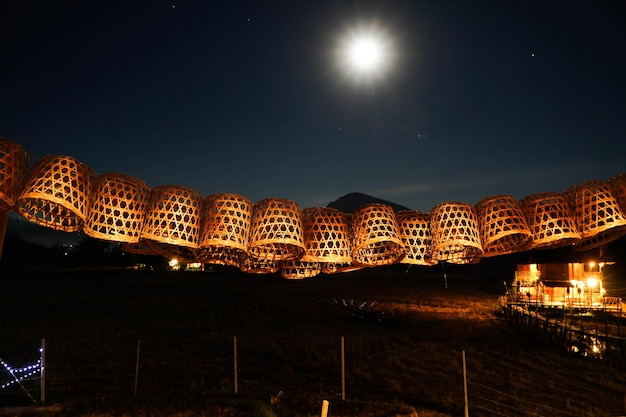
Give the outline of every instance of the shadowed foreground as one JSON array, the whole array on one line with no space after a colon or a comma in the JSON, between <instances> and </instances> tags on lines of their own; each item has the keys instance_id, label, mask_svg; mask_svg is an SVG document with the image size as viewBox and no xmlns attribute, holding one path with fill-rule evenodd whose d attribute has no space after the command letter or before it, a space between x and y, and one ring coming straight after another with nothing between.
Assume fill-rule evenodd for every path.
<instances>
[{"instance_id":1,"label":"shadowed foreground","mask_svg":"<svg viewBox=\"0 0 626 417\"><path fill-rule=\"evenodd\" d=\"M132 271L4 272L2 276L3 301L0 305L3 320L0 358L17 366L37 359L40 340L46 339L46 405L51 408L5 409L4 415L127 416L319 416L322 399L330 400L330 416L457 416L463 414L462 351L466 353L470 416L614 416L623 413L626 374L615 364L574 356L530 338L502 318L496 298L504 291L503 280L511 281L508 270L503 276L471 267L408 268L396 266L291 282L275 276L254 276L231 272L172 272ZM33 404L19 388L0 391L3 406L29 406ZM345 400L342 400L341 337L345 344ZM38 381L25 381L25 386L37 400L40 394ZM237 381L234 377L234 339L237 343Z\"/></svg>"}]
</instances>

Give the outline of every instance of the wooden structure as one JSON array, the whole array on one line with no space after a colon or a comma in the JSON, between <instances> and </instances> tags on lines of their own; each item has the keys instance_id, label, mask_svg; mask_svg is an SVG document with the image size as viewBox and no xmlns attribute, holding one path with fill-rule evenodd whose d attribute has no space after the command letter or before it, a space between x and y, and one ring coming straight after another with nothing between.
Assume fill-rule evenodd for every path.
<instances>
[{"instance_id":1,"label":"wooden structure","mask_svg":"<svg viewBox=\"0 0 626 417\"><path fill-rule=\"evenodd\" d=\"M244 258L248 255L248 247L250 235L251 220L253 205L248 198L236 194L221 193L209 195L204 200L201 231L198 254L201 262L230 265L239 267Z\"/></svg>"},{"instance_id":2,"label":"wooden structure","mask_svg":"<svg viewBox=\"0 0 626 417\"><path fill-rule=\"evenodd\" d=\"M0 137L0 209L13 209L24 184L30 158L27 152L18 144L4 137Z\"/></svg>"},{"instance_id":3,"label":"wooden structure","mask_svg":"<svg viewBox=\"0 0 626 417\"><path fill-rule=\"evenodd\" d=\"M318 262L310 262L298 260L289 260L280 262L280 270L282 278L291 279L302 279L311 278L316 276L320 274L321 270L320 263Z\"/></svg>"},{"instance_id":4,"label":"wooden structure","mask_svg":"<svg viewBox=\"0 0 626 417\"><path fill-rule=\"evenodd\" d=\"M294 201L285 199L272 198L259 201L254 205L251 222L251 234L249 248L251 258L259 260L282 261L299 259L304 253L304 247L302 221L302 214L300 209Z\"/></svg>"},{"instance_id":5,"label":"wooden structure","mask_svg":"<svg viewBox=\"0 0 626 417\"><path fill-rule=\"evenodd\" d=\"M303 224L303 231L305 251L301 260L307 262L348 263L352 261L351 253L350 232L347 216L338 210L328 207L315 207L302 210Z\"/></svg>"},{"instance_id":6,"label":"wooden structure","mask_svg":"<svg viewBox=\"0 0 626 417\"><path fill-rule=\"evenodd\" d=\"M365 266L378 266L396 263L405 256L405 249L401 239L396 217L392 207L378 203L363 205L356 209L351 218L351 229L353 234L352 243L352 259L354 264Z\"/></svg>"},{"instance_id":7,"label":"wooden structure","mask_svg":"<svg viewBox=\"0 0 626 417\"><path fill-rule=\"evenodd\" d=\"M532 240L529 249L549 249L561 247L573 244L580 239L580 235L566 199L562 194L554 192L532 194L525 197L520 200L520 204L532 235Z\"/></svg>"},{"instance_id":8,"label":"wooden structure","mask_svg":"<svg viewBox=\"0 0 626 417\"><path fill-rule=\"evenodd\" d=\"M462 202L444 202L434 207L430 212L431 222L432 250L431 258L435 261L444 261L455 264L470 264L479 262L483 255L483 250L480 238L477 218L473 206Z\"/></svg>"},{"instance_id":9,"label":"wooden structure","mask_svg":"<svg viewBox=\"0 0 626 417\"><path fill-rule=\"evenodd\" d=\"M91 168L72 157L47 155L35 164L29 171L25 185L17 200L17 210L20 215L32 222L57 230L68 232L75 232L81 230L86 217L89 199L95 175Z\"/></svg>"},{"instance_id":10,"label":"wooden structure","mask_svg":"<svg viewBox=\"0 0 626 417\"><path fill-rule=\"evenodd\" d=\"M626 233L626 220L622 214L617 200L613 195L609 183L598 180L593 180L567 188L564 194L568 201L582 239L574 244L574 249L582 251L595 248L617 239Z\"/></svg>"},{"instance_id":11,"label":"wooden structure","mask_svg":"<svg viewBox=\"0 0 626 417\"><path fill-rule=\"evenodd\" d=\"M186 187L174 185L163 185L152 188L150 194L143 227L141 233L141 238L146 239L162 244L175 245L195 249L199 247L199 242L203 196L199 193Z\"/></svg>"},{"instance_id":12,"label":"wooden structure","mask_svg":"<svg viewBox=\"0 0 626 417\"><path fill-rule=\"evenodd\" d=\"M508 254L522 251L530 245L532 236L527 224L521 207L515 198L510 195L497 195L484 198L478 202L475 206L476 213L478 217L480 236L484 253L483 257L489 257Z\"/></svg>"},{"instance_id":13,"label":"wooden structure","mask_svg":"<svg viewBox=\"0 0 626 417\"><path fill-rule=\"evenodd\" d=\"M150 191L149 186L141 180L119 173L106 173L96 177L92 193L90 197L87 216L83 229L86 235L108 241L134 243L139 242Z\"/></svg>"},{"instance_id":14,"label":"wooden structure","mask_svg":"<svg viewBox=\"0 0 626 417\"><path fill-rule=\"evenodd\" d=\"M431 259L432 241L430 227L430 216L428 213L414 210L402 210L396 214L400 235L406 251L405 255L400 261L400 263L407 264L431 266L438 262Z\"/></svg>"}]
</instances>

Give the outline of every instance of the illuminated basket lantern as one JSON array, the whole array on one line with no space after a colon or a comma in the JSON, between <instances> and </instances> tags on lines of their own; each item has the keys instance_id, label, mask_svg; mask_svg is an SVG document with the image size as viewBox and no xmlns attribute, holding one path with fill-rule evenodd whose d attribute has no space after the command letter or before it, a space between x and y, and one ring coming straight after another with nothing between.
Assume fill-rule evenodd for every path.
<instances>
[{"instance_id":1,"label":"illuminated basket lantern","mask_svg":"<svg viewBox=\"0 0 626 417\"><path fill-rule=\"evenodd\" d=\"M17 212L28 220L52 229L68 232L73 232L81 230L86 217L89 199L94 179L94 173L91 168L70 156L58 156L46 155L28 171L26 183L17 201Z\"/></svg>"},{"instance_id":2,"label":"illuminated basket lantern","mask_svg":"<svg viewBox=\"0 0 626 417\"><path fill-rule=\"evenodd\" d=\"M413 210L403 210L396 213L396 216L401 237L406 250L406 254L404 258L400 260L401 264L425 265L432 266L438 262L431 259L432 240L430 229L430 215L424 212Z\"/></svg>"},{"instance_id":3,"label":"illuminated basket lantern","mask_svg":"<svg viewBox=\"0 0 626 417\"><path fill-rule=\"evenodd\" d=\"M27 171L30 158L26 151L18 144L4 137L0 137L0 208L11 209L15 206L16 201L22 189Z\"/></svg>"},{"instance_id":4,"label":"illuminated basket lantern","mask_svg":"<svg viewBox=\"0 0 626 417\"><path fill-rule=\"evenodd\" d=\"M280 267L281 275L283 278L296 280L301 279L311 278L316 276L320 274L321 270L319 262L310 262L298 260L289 260L280 262Z\"/></svg>"},{"instance_id":5,"label":"illuminated basket lantern","mask_svg":"<svg viewBox=\"0 0 626 417\"><path fill-rule=\"evenodd\" d=\"M469 204L461 202L443 202L430 210L432 246L431 260L436 261L444 261L455 264L469 264L479 262L483 255L483 250L480 238L477 218L474 208Z\"/></svg>"},{"instance_id":6,"label":"illuminated basket lantern","mask_svg":"<svg viewBox=\"0 0 626 417\"><path fill-rule=\"evenodd\" d=\"M586 250L595 248L617 239L626 233L626 220L622 214L617 199L613 196L609 183L599 180L593 180L570 187L566 190L564 195L569 204L582 240L574 243L574 250Z\"/></svg>"},{"instance_id":7,"label":"illuminated basket lantern","mask_svg":"<svg viewBox=\"0 0 626 417\"><path fill-rule=\"evenodd\" d=\"M342 263L324 262L320 262L321 273L326 274L332 274L347 273L357 271L362 269L366 267L360 265L356 265L352 263Z\"/></svg>"},{"instance_id":8,"label":"illuminated basket lantern","mask_svg":"<svg viewBox=\"0 0 626 417\"><path fill-rule=\"evenodd\" d=\"M339 210L328 207L315 207L302 210L305 252L301 259L306 262L349 263L352 261L350 239L350 230L347 216Z\"/></svg>"},{"instance_id":9,"label":"illuminated basket lantern","mask_svg":"<svg viewBox=\"0 0 626 417\"><path fill-rule=\"evenodd\" d=\"M610 178L608 181L611 191L619 206L622 214L626 213L626 173L621 173Z\"/></svg>"},{"instance_id":10,"label":"illuminated basket lantern","mask_svg":"<svg viewBox=\"0 0 626 417\"><path fill-rule=\"evenodd\" d=\"M208 263L230 265L239 267L247 254L253 205L246 197L234 194L221 193L208 196L204 200L199 254L202 261Z\"/></svg>"},{"instance_id":11,"label":"illuminated basket lantern","mask_svg":"<svg viewBox=\"0 0 626 417\"><path fill-rule=\"evenodd\" d=\"M146 183L136 178L118 173L107 173L96 176L89 203L87 217L83 229L84 233L91 237L109 241L135 243L139 241L149 197L150 189Z\"/></svg>"},{"instance_id":12,"label":"illuminated basket lantern","mask_svg":"<svg viewBox=\"0 0 626 417\"><path fill-rule=\"evenodd\" d=\"M269 198L257 202L253 207L251 222L249 249L250 257L259 261L268 260L274 262L298 259L304 254L304 246L301 210L295 202L287 199Z\"/></svg>"},{"instance_id":13,"label":"illuminated basket lantern","mask_svg":"<svg viewBox=\"0 0 626 417\"><path fill-rule=\"evenodd\" d=\"M352 242L352 259L354 264L365 266L382 266L396 263L405 256L406 251L401 239L396 217L392 207L379 203L372 203L357 208L352 215L351 220Z\"/></svg>"},{"instance_id":14,"label":"illuminated basket lantern","mask_svg":"<svg viewBox=\"0 0 626 417\"><path fill-rule=\"evenodd\" d=\"M478 218L481 241L484 253L483 257L489 257L508 254L525 250L530 244L532 237L530 230L526 222L521 206L515 198L509 195L498 195L484 198L476 204L475 209Z\"/></svg>"},{"instance_id":15,"label":"illuminated basket lantern","mask_svg":"<svg viewBox=\"0 0 626 417\"><path fill-rule=\"evenodd\" d=\"M161 185L153 188L150 193L143 226L140 238L150 240L156 252L168 257L180 256L185 258L185 261L192 262L191 258L196 259L198 255L193 252L199 245L203 196L199 193L186 187L174 185Z\"/></svg>"},{"instance_id":16,"label":"illuminated basket lantern","mask_svg":"<svg viewBox=\"0 0 626 417\"><path fill-rule=\"evenodd\" d=\"M532 237L532 239L529 249L548 249L562 247L572 244L580 239L580 235L566 199L562 194L555 192L547 192L528 195L519 201Z\"/></svg>"}]
</instances>

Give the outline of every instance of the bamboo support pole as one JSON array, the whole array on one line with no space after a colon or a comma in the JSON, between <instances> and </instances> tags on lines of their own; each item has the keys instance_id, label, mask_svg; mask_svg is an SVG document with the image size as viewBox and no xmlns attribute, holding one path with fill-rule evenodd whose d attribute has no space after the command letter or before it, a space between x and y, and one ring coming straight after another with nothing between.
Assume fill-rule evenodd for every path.
<instances>
[{"instance_id":1,"label":"bamboo support pole","mask_svg":"<svg viewBox=\"0 0 626 417\"><path fill-rule=\"evenodd\" d=\"M329 405L329 401L327 400L323 400L322 402L321 417L327 417L328 413Z\"/></svg>"},{"instance_id":2,"label":"bamboo support pole","mask_svg":"<svg viewBox=\"0 0 626 417\"><path fill-rule=\"evenodd\" d=\"M464 415L465 417L469 417L468 398L467 380L466 363L465 351L463 349L462 354L463 378L464 392Z\"/></svg>"},{"instance_id":3,"label":"bamboo support pole","mask_svg":"<svg viewBox=\"0 0 626 417\"><path fill-rule=\"evenodd\" d=\"M45 338L41 338L40 355L40 401L41 405L45 405L45 371L46 367L45 358L46 349L45 348Z\"/></svg>"},{"instance_id":4,"label":"bamboo support pole","mask_svg":"<svg viewBox=\"0 0 626 417\"><path fill-rule=\"evenodd\" d=\"M2 257L2 253L3 247L8 221L9 210L7 209L0 209L0 258Z\"/></svg>"}]
</instances>

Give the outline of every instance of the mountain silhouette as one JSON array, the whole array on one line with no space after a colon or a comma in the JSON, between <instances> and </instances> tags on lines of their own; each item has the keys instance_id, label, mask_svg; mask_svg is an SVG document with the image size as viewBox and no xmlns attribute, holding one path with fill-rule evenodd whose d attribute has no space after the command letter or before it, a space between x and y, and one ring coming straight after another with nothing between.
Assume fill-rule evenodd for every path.
<instances>
[{"instance_id":1,"label":"mountain silhouette","mask_svg":"<svg viewBox=\"0 0 626 417\"><path fill-rule=\"evenodd\" d=\"M407 207L388 201L371 196L363 193L353 192L343 196L334 201L330 202L327 206L341 211L344 213L352 213L358 208L367 204L376 203L384 204L392 207L395 213L396 212L404 210L409 210Z\"/></svg>"}]
</instances>

